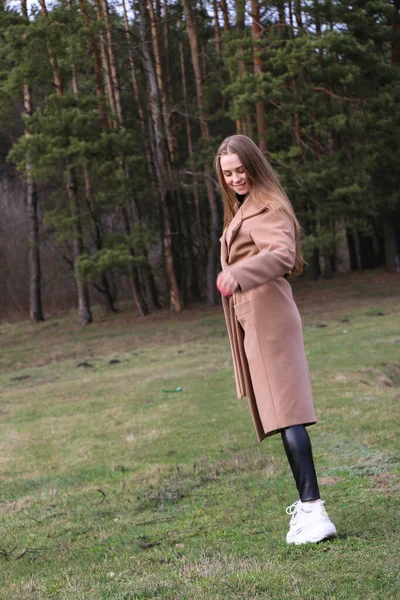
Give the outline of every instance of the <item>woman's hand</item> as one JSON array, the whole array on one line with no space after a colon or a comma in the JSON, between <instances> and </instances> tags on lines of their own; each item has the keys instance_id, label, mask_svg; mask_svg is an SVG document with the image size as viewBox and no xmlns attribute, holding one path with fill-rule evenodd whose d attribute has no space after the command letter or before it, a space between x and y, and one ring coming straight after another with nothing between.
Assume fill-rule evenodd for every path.
<instances>
[{"instance_id":1,"label":"woman's hand","mask_svg":"<svg viewBox=\"0 0 400 600\"><path fill-rule=\"evenodd\" d=\"M219 291L225 296L230 296L239 288L239 284L235 277L228 270L224 270L218 274L216 284Z\"/></svg>"}]
</instances>

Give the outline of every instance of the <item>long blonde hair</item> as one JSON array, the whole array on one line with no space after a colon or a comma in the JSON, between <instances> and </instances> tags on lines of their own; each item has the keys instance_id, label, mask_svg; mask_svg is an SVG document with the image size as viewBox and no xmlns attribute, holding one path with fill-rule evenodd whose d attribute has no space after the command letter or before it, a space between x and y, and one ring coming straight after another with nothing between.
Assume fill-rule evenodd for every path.
<instances>
[{"instance_id":1,"label":"long blonde hair","mask_svg":"<svg viewBox=\"0 0 400 600\"><path fill-rule=\"evenodd\" d=\"M245 170L249 193L259 207L266 206L270 210L283 212L294 222L296 250L294 266L291 275L298 275L302 273L304 263L300 246L301 228L291 203L279 181L278 177L268 161L255 143L248 137L244 135L234 135L225 139L220 146L215 159L215 166L222 192L224 208L224 228L228 226L237 211L237 199L234 191L228 188L223 175L220 163L221 156L235 153L238 156Z\"/></svg>"}]
</instances>

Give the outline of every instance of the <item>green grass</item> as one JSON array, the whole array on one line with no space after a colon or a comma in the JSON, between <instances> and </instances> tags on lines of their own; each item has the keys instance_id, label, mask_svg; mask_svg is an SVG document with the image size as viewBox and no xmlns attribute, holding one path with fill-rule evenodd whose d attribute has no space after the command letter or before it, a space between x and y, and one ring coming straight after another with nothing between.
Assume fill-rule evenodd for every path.
<instances>
[{"instance_id":1,"label":"green grass","mask_svg":"<svg viewBox=\"0 0 400 600\"><path fill-rule=\"evenodd\" d=\"M283 509L297 499L279 435L257 444L246 399L236 400L230 354L221 308L196 307L176 316L163 311L141 320L126 308L116 317L103 315L91 327L79 328L73 314L51 318L40 326L24 322L1 325L0 384L0 599L220 600L243 599L283 600L368 599L397 600L400 596L399 565L399 467L398 416L400 373L400 278L377 271L316 283L295 282L294 290L303 318L306 350L312 377L318 424L310 429L322 495L339 534L336 539L321 544L292 547L284 543L289 520ZM162 393L181 385L183 392ZM93 366L77 367L83 361Z\"/></svg>"}]
</instances>

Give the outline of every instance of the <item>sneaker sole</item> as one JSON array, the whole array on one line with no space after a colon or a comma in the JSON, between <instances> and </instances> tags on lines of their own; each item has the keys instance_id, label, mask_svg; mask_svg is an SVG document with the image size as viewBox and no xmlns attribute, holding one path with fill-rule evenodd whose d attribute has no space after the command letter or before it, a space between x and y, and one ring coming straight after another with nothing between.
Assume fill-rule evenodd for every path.
<instances>
[{"instance_id":1,"label":"sneaker sole","mask_svg":"<svg viewBox=\"0 0 400 600\"><path fill-rule=\"evenodd\" d=\"M309 543L316 543L335 537L337 534L335 526L329 530L328 530L323 533L317 531L314 535L310 535L307 537L302 537L304 538L299 537L298 539L292 539L286 540L288 544L292 544L299 545Z\"/></svg>"}]
</instances>

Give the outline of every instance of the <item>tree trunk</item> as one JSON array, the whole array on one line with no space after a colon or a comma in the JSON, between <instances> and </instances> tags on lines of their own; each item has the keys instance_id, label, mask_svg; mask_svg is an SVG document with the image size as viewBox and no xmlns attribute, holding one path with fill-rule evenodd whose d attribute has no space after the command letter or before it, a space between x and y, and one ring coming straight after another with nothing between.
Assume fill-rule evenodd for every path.
<instances>
[{"instance_id":1,"label":"tree trunk","mask_svg":"<svg viewBox=\"0 0 400 600\"><path fill-rule=\"evenodd\" d=\"M245 12L246 0L235 0L236 18L236 28L239 33L243 36L245 27ZM242 45L240 45L237 52L237 61L238 74L239 78L243 77L246 71L244 59L243 60L244 49ZM246 118L236 118L236 125L237 133L242 134L248 135L250 132L247 130L249 129L248 122L246 124Z\"/></svg>"},{"instance_id":2,"label":"tree trunk","mask_svg":"<svg viewBox=\"0 0 400 600\"><path fill-rule=\"evenodd\" d=\"M333 275L331 260L331 253L330 249L319 247L319 259L320 275L325 279L330 279ZM315 214L316 224L316 231L319 238L321 239L321 231L323 234L323 225L327 226L326 220L321 213L320 207L317 206Z\"/></svg>"},{"instance_id":3,"label":"tree trunk","mask_svg":"<svg viewBox=\"0 0 400 600\"><path fill-rule=\"evenodd\" d=\"M99 33L100 45L100 51L105 90L109 108L111 115L111 124L113 127L117 126L116 117L116 109L115 98L113 92L113 87L111 77L111 68L109 62L109 56L107 50L105 36L105 32L103 28L101 28ZM102 13L98 1L96 3L96 14L98 23L102 23Z\"/></svg>"},{"instance_id":4,"label":"tree trunk","mask_svg":"<svg viewBox=\"0 0 400 600\"><path fill-rule=\"evenodd\" d=\"M74 173L72 168L68 165L66 165L67 184L66 185L69 202L70 214L74 221L74 227L72 244L73 246L73 259L74 269L83 250L81 220ZM77 287L78 301L78 307L82 325L86 325L92 323L92 317L89 296L87 286L78 275L75 269L75 278ZM52 69L53 77L53 81L57 96L61 98L64 92L61 77L57 56L53 52L50 44L47 44L48 55ZM40 0L43 17L49 18L45 0Z\"/></svg>"},{"instance_id":5,"label":"tree trunk","mask_svg":"<svg viewBox=\"0 0 400 600\"><path fill-rule=\"evenodd\" d=\"M114 99L117 118L120 126L123 126L123 120L120 83L117 68L117 63L115 55L110 23L109 16L108 0L100 0L100 12L105 28L106 49L108 56L108 62L110 70L110 77L112 88L112 95Z\"/></svg>"},{"instance_id":6,"label":"tree trunk","mask_svg":"<svg viewBox=\"0 0 400 600\"><path fill-rule=\"evenodd\" d=\"M162 110L163 120L167 138L168 149L173 163L175 159L175 141L171 133L169 109L169 104L166 92L163 75L159 44L159 37L157 29L157 21L152 0L148 0L148 7L150 20L153 51L156 75L159 94Z\"/></svg>"},{"instance_id":7,"label":"tree trunk","mask_svg":"<svg viewBox=\"0 0 400 600\"><path fill-rule=\"evenodd\" d=\"M362 257L361 248L360 237L358 233L355 229L354 230L353 228L352 233L354 244L355 259L356 265L356 270L362 270Z\"/></svg>"},{"instance_id":8,"label":"tree trunk","mask_svg":"<svg viewBox=\"0 0 400 600\"><path fill-rule=\"evenodd\" d=\"M204 164L205 178L205 182L211 217L210 223L209 244L207 267L207 301L209 305L215 305L217 301L216 277L217 273L220 226L216 195L213 183L213 174L209 164L206 160ZM201 67L199 57L199 44L197 30L191 12L188 0L183 0L183 5L191 52L191 56L195 78L198 109L200 121L201 137L205 140L209 139L209 131L203 92Z\"/></svg>"},{"instance_id":9,"label":"tree trunk","mask_svg":"<svg viewBox=\"0 0 400 600\"><path fill-rule=\"evenodd\" d=\"M287 37L286 24L286 12L285 1L283 0L279 0L278 9L279 18L280 32L280 37L284 39ZM292 18L291 8L291 4L289 4L289 18ZM290 21L292 25L293 25L292 21ZM292 34L293 36L293 32L292 30Z\"/></svg>"},{"instance_id":10,"label":"tree trunk","mask_svg":"<svg viewBox=\"0 0 400 600\"><path fill-rule=\"evenodd\" d=\"M235 0L236 18L236 26L239 31L244 32L245 26L245 12L246 0Z\"/></svg>"},{"instance_id":11,"label":"tree trunk","mask_svg":"<svg viewBox=\"0 0 400 600\"><path fill-rule=\"evenodd\" d=\"M204 231L200 206L200 200L198 182L194 160L192 136L189 114L189 108L184 53L182 40L180 40L180 54L181 74L183 95L185 116L185 120L187 139L187 143L190 167L193 174L193 191L196 221L196 237L198 240L200 252L200 262L202 272L206 267L207 256Z\"/></svg>"},{"instance_id":12,"label":"tree trunk","mask_svg":"<svg viewBox=\"0 0 400 600\"><path fill-rule=\"evenodd\" d=\"M298 147L301 147L302 141L301 129L298 110L296 105L295 105L293 117L294 126L293 130L295 137L295 142ZM295 73L291 78L292 82L293 96L294 100L296 100L297 92L297 76Z\"/></svg>"},{"instance_id":13,"label":"tree trunk","mask_svg":"<svg viewBox=\"0 0 400 600\"><path fill-rule=\"evenodd\" d=\"M220 58L221 54L221 39L219 21L218 7L217 0L213 0L214 23L214 28L215 40L217 57Z\"/></svg>"},{"instance_id":14,"label":"tree trunk","mask_svg":"<svg viewBox=\"0 0 400 600\"><path fill-rule=\"evenodd\" d=\"M262 46L258 43L262 36L262 29L260 21L260 9L258 0L251 0L252 16L253 55L254 67L254 72L256 77L261 75L263 67L263 62L260 54L262 50ZM267 130L265 114L266 112L265 103L262 97L262 93L259 89L257 93L260 98L256 104L256 118L257 126L258 144L261 151L266 154L267 150L266 135L266 128Z\"/></svg>"},{"instance_id":15,"label":"tree trunk","mask_svg":"<svg viewBox=\"0 0 400 600\"><path fill-rule=\"evenodd\" d=\"M186 270L189 271L189 280L187 284L188 299L192 300L201 298L201 288L203 287L200 282L201 282L202 278L199 272L193 243L195 236L195 225L193 221L192 215L188 209L188 197L183 193L180 204L182 213L181 224L182 232L186 240L189 268Z\"/></svg>"},{"instance_id":16,"label":"tree trunk","mask_svg":"<svg viewBox=\"0 0 400 600\"><path fill-rule=\"evenodd\" d=\"M148 83L149 91L149 104L154 130L154 142L155 162L159 188L164 229L163 236L164 257L167 276L169 287L171 311L180 312L182 309L173 258L171 220L170 209L168 202L170 194L168 174L170 170L164 144L163 123L160 105L160 99L155 70L150 52L146 35L146 15L144 3L140 1L139 6L139 20L140 40L143 64Z\"/></svg>"},{"instance_id":17,"label":"tree trunk","mask_svg":"<svg viewBox=\"0 0 400 600\"><path fill-rule=\"evenodd\" d=\"M53 82L54 86L57 96L61 97L63 94L63 88L59 66L57 56L53 53L51 48L49 44L47 44L47 48L48 52L49 60L52 70L53 78ZM39 0L42 11L44 17L48 18L48 13L46 4L44 0Z\"/></svg>"},{"instance_id":18,"label":"tree trunk","mask_svg":"<svg viewBox=\"0 0 400 600\"><path fill-rule=\"evenodd\" d=\"M223 16L224 26L224 31L229 31L230 29L229 13L228 12L227 0L220 0L221 8Z\"/></svg>"},{"instance_id":19,"label":"tree trunk","mask_svg":"<svg viewBox=\"0 0 400 600\"><path fill-rule=\"evenodd\" d=\"M290 37L293 37L294 22L292 4L292 0L289 0L288 5L289 18L290 30L290 34L289 32Z\"/></svg>"},{"instance_id":20,"label":"tree trunk","mask_svg":"<svg viewBox=\"0 0 400 600\"><path fill-rule=\"evenodd\" d=\"M38 200L36 184L32 178L30 164L27 164L27 198L26 196L30 224L29 231L29 258L30 280L29 306L30 318L35 321L39 322L44 320L41 295L41 272L40 249L39 227L38 214Z\"/></svg>"},{"instance_id":21,"label":"tree trunk","mask_svg":"<svg viewBox=\"0 0 400 600\"><path fill-rule=\"evenodd\" d=\"M136 305L140 316L145 316L150 313L147 304L141 291L138 270L135 266L131 266L129 270L129 277L132 295L134 299ZM131 231L128 213L125 207L122 207L122 213L125 232L126 236L130 235ZM134 249L130 246L129 250L132 257L135 257Z\"/></svg>"},{"instance_id":22,"label":"tree trunk","mask_svg":"<svg viewBox=\"0 0 400 600\"><path fill-rule=\"evenodd\" d=\"M223 21L224 25L223 26L224 32L230 31L231 27L230 25L228 8L226 0L221 0L220 3L223 16ZM236 119L236 131L240 133L242 127L240 119ZM234 72L231 67L228 67L229 75L232 80L235 77ZM225 99L223 96L222 101L222 107L224 110L225 103Z\"/></svg>"},{"instance_id":23,"label":"tree trunk","mask_svg":"<svg viewBox=\"0 0 400 600\"><path fill-rule=\"evenodd\" d=\"M170 19L168 10L168 0L163 0L163 38L165 54L165 58L166 88L168 103L169 106L173 105L173 96L171 59L170 36L170 29L169 25ZM174 146L174 152L176 149L176 142L173 138ZM171 120L172 115L168 116Z\"/></svg>"},{"instance_id":24,"label":"tree trunk","mask_svg":"<svg viewBox=\"0 0 400 600\"><path fill-rule=\"evenodd\" d=\"M87 205L91 216L94 229L94 237L96 250L98 251L103 248L103 238L101 229L95 213L90 180L89 171L86 163L83 167L83 171L85 186L85 192ZM115 303L115 298L112 292L112 287L109 282L108 276L105 272L101 274L100 279L102 284L102 288L98 288L105 298L107 312L118 312Z\"/></svg>"},{"instance_id":25,"label":"tree trunk","mask_svg":"<svg viewBox=\"0 0 400 600\"><path fill-rule=\"evenodd\" d=\"M311 234L316 238L318 234L317 229L317 210L312 200L309 197L305 202L305 226L307 233ZM318 280L321 274L320 269L319 251L317 247L314 247L310 261L305 272L306 278L310 280Z\"/></svg>"},{"instance_id":26,"label":"tree trunk","mask_svg":"<svg viewBox=\"0 0 400 600\"><path fill-rule=\"evenodd\" d=\"M95 242L96 250L99 251L103 248L102 233L98 221L95 214L89 171L86 163L82 168L84 180L84 185L86 197L86 202L91 216L95 234L94 238ZM100 276L102 287L95 285L96 288L104 295L106 308L107 312L117 312L115 304L115 298L112 292L107 273L103 272ZM77 96L79 89L77 75L77 70L74 60L72 66L72 85L73 93ZM104 104L98 106L100 119L104 124ZM75 174L71 172L71 178L73 181L73 187L76 188L75 179ZM85 27L90 27L90 21L89 19L85 21ZM76 233L77 236L82 236L81 228ZM80 215L77 213L76 218L80 220ZM79 250L83 252L83 246Z\"/></svg>"},{"instance_id":27,"label":"tree trunk","mask_svg":"<svg viewBox=\"0 0 400 600\"><path fill-rule=\"evenodd\" d=\"M29 306L30 318L35 321L39 322L44 320L42 305L41 290L41 272L40 249L37 188L32 176L32 169L29 161L26 166L26 198L29 221L29 264L30 276L29 299ZM25 82L23 92L24 117L29 118L32 114L32 100L30 86ZM28 21L28 17L27 0L22 0L22 11L24 18ZM29 138L29 131L25 127L24 136Z\"/></svg>"},{"instance_id":28,"label":"tree trunk","mask_svg":"<svg viewBox=\"0 0 400 600\"><path fill-rule=\"evenodd\" d=\"M113 110L118 117L118 122L113 121L113 127L117 129L124 126L125 118L121 98L121 86L114 49L113 38L109 21L109 9L107 0L101 0L101 11L97 14L104 20L105 26L105 34L107 42L107 52L103 51L102 57L103 61L103 69L105 73L105 77L111 87L109 98L112 103L111 110ZM149 310L145 300L140 290L139 276L138 269L135 265L130 268L130 280L132 295L140 316L148 315ZM139 103L139 93L136 78L133 54L131 45L128 20L126 10L125 2L123 2L125 33L128 45L128 53L130 65L133 88ZM130 226L128 212L126 206L122 205L124 225L126 231L130 231ZM130 175L129 169L121 162L119 166L122 176L129 180ZM146 142L147 138L143 112L139 106L142 130ZM149 171L152 172L151 163L151 157L147 155ZM134 256L134 249L130 248L131 255ZM132 198L132 204L135 205L135 200ZM138 217L135 221L139 223L140 219Z\"/></svg>"},{"instance_id":29,"label":"tree trunk","mask_svg":"<svg viewBox=\"0 0 400 600\"><path fill-rule=\"evenodd\" d=\"M391 25L395 39L394 38L391 44L391 60L392 64L396 65L400 65L400 43L398 35L400 28L400 0L393 0L394 9L393 12L393 20Z\"/></svg>"},{"instance_id":30,"label":"tree trunk","mask_svg":"<svg viewBox=\"0 0 400 600\"><path fill-rule=\"evenodd\" d=\"M82 325L90 324L92 320L88 290L86 283L78 275L75 268L79 258L83 252L83 242L80 211L77 196L77 191L74 173L69 166L66 170L67 176L67 190L69 199L71 216L74 222L72 243L73 253L73 261L75 273L75 277L78 295L78 309Z\"/></svg>"},{"instance_id":31,"label":"tree trunk","mask_svg":"<svg viewBox=\"0 0 400 600\"><path fill-rule=\"evenodd\" d=\"M100 53L96 37L93 31L91 20L86 7L84 0L79 0L79 4L85 21L85 25L89 32L91 45L94 59L95 87L99 113L101 122L104 127L108 127L108 121L106 115L105 107L103 97L101 62Z\"/></svg>"},{"instance_id":32,"label":"tree trunk","mask_svg":"<svg viewBox=\"0 0 400 600\"><path fill-rule=\"evenodd\" d=\"M399 248L397 242L396 235L396 231L392 221L388 218L384 218L382 222L384 237L385 267L391 272L400 273L400 255Z\"/></svg>"},{"instance_id":33,"label":"tree trunk","mask_svg":"<svg viewBox=\"0 0 400 600\"><path fill-rule=\"evenodd\" d=\"M132 48L132 44L128 19L126 8L125 0L122 0L122 4L124 16L124 21L125 33L127 44L130 71L133 93L137 107L141 132L142 133L146 156L146 161L149 175L152 181L155 179L154 167L152 159L151 150L148 139L148 134L146 126L146 121L144 111L141 102L138 84L136 74L135 62Z\"/></svg>"},{"instance_id":34,"label":"tree trunk","mask_svg":"<svg viewBox=\"0 0 400 600\"><path fill-rule=\"evenodd\" d=\"M336 244L335 253L336 272L344 274L349 273L351 270L350 254L349 249L347 238L347 234L345 222L342 217L338 217L335 221L335 236L339 235L340 237Z\"/></svg>"},{"instance_id":35,"label":"tree trunk","mask_svg":"<svg viewBox=\"0 0 400 600\"><path fill-rule=\"evenodd\" d=\"M319 253L320 273L321 271L322 278L327 279L329 279L333 277L333 272L331 262L331 256L328 254L323 254Z\"/></svg>"},{"instance_id":36,"label":"tree trunk","mask_svg":"<svg viewBox=\"0 0 400 600\"><path fill-rule=\"evenodd\" d=\"M301 0L294 0L294 10L298 27L300 33L304 31L304 29L302 17L302 13Z\"/></svg>"}]
</instances>

